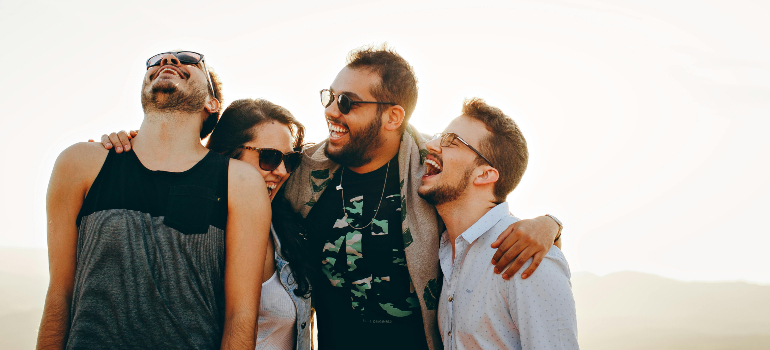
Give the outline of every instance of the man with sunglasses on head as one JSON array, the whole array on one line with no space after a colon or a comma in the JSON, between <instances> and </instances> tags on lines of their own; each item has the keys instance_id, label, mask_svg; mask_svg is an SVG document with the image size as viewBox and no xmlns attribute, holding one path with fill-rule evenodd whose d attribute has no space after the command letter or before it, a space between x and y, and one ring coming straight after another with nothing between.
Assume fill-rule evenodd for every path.
<instances>
[{"instance_id":1,"label":"man with sunglasses on head","mask_svg":"<svg viewBox=\"0 0 770 350\"><path fill-rule=\"evenodd\" d=\"M442 280L439 265L439 236L443 225L434 207L416 195L425 171L426 137L407 124L417 102L417 80L409 63L393 51L386 48L365 48L351 52L348 61L329 88L320 92L329 129L329 139L305 150L301 165L286 184L286 197L305 219L309 247L322 272L313 283L313 299L318 318L319 349L440 349L442 345L436 315ZM534 255L536 262L524 273L531 274L557 237L561 226L548 216L514 223L500 240L507 237L497 261L499 272L518 255L518 260L506 273L512 273Z\"/></svg>"},{"instance_id":2,"label":"man with sunglasses on head","mask_svg":"<svg viewBox=\"0 0 770 350\"><path fill-rule=\"evenodd\" d=\"M47 194L49 260L51 277L36 347L41 349L120 348L175 349L253 349L262 273L270 222L270 205L263 178L251 165L208 151L199 140L211 133L219 117L221 89L216 76L207 69L202 55L188 50L155 55L147 61L141 96L145 116L138 136L119 148L133 151L120 154L106 150L99 144L79 143L65 150L56 161Z\"/></svg>"},{"instance_id":3,"label":"man with sunglasses on head","mask_svg":"<svg viewBox=\"0 0 770 350\"><path fill-rule=\"evenodd\" d=\"M519 183L526 169L528 158L526 141L514 121L497 108L490 106L480 99L465 100L461 116L453 120L446 129L427 144L426 171L417 194L435 206L446 227L441 237L439 256L444 279L438 311L439 324L444 345L447 350L466 349L578 349L575 305L571 290L569 267L563 254L557 246L551 247L536 274L525 280L518 273L510 281L497 278L487 266L495 251L489 246L507 227L519 220L510 214L506 198Z\"/></svg>"}]
</instances>

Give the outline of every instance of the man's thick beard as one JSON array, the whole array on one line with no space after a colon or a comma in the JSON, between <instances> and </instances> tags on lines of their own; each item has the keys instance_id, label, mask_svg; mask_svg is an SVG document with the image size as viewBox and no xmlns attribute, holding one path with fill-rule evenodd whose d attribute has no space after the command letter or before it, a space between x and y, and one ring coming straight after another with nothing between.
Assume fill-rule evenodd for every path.
<instances>
[{"instance_id":1,"label":"man's thick beard","mask_svg":"<svg viewBox=\"0 0 770 350\"><path fill-rule=\"evenodd\" d=\"M325 155L331 160L338 164L349 167L359 167L367 164L373 159L378 149L384 143L379 132L382 125L382 120L379 115L375 119L364 128L360 133L354 134L349 131L349 142L338 151L333 154L329 152L329 144L328 141L324 149Z\"/></svg>"},{"instance_id":2,"label":"man's thick beard","mask_svg":"<svg viewBox=\"0 0 770 350\"><path fill-rule=\"evenodd\" d=\"M142 106L145 113L152 111L196 113L201 111L204 107L208 95L206 91L196 88L186 94L179 90L174 83L167 82L158 82L147 92L143 86L141 98Z\"/></svg>"},{"instance_id":3,"label":"man's thick beard","mask_svg":"<svg viewBox=\"0 0 770 350\"><path fill-rule=\"evenodd\" d=\"M472 166L466 170L461 179L456 183L452 185L450 184L439 184L424 192L418 190L418 195L431 205L436 206L458 200L470 182L471 177L473 170Z\"/></svg>"}]
</instances>

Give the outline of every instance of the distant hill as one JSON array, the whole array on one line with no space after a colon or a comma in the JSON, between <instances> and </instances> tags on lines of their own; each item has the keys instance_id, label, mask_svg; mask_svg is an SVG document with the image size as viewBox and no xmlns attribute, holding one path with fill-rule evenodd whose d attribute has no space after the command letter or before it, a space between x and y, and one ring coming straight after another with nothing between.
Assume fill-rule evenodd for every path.
<instances>
[{"instance_id":1,"label":"distant hill","mask_svg":"<svg viewBox=\"0 0 770 350\"><path fill-rule=\"evenodd\" d=\"M601 277L587 273L575 273L572 280L577 307L581 348L591 350L672 350L697 349L713 350L770 349L770 287L737 282L721 283L683 282L636 272L620 272ZM43 249L24 249L0 248L0 349L6 350L34 348L48 282L47 255Z\"/></svg>"},{"instance_id":2,"label":"distant hill","mask_svg":"<svg viewBox=\"0 0 770 350\"><path fill-rule=\"evenodd\" d=\"M683 282L636 272L620 272L601 277L586 273L578 273L573 276L572 283L577 306L580 348L595 350L612 349L673 349L770 349L770 287L738 282L721 283Z\"/></svg>"}]
</instances>

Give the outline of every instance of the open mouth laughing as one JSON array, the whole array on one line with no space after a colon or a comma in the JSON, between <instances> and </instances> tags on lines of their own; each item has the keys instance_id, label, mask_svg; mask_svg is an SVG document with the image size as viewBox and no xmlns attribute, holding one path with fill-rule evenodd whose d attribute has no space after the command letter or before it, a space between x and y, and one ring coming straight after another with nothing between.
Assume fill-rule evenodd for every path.
<instances>
[{"instance_id":1,"label":"open mouth laughing","mask_svg":"<svg viewBox=\"0 0 770 350\"><path fill-rule=\"evenodd\" d=\"M343 125L330 122L328 122L329 134L330 139L335 140L337 140L343 137L349 133L349 129L344 126Z\"/></svg>"},{"instance_id":2,"label":"open mouth laughing","mask_svg":"<svg viewBox=\"0 0 770 350\"><path fill-rule=\"evenodd\" d=\"M267 187L268 195L271 199L273 197L273 193L277 187L278 183L272 182L268 182L266 183Z\"/></svg>"},{"instance_id":3,"label":"open mouth laughing","mask_svg":"<svg viewBox=\"0 0 770 350\"><path fill-rule=\"evenodd\" d=\"M170 65L166 65L166 66L161 67L157 73L156 74L156 79L162 76L163 75L170 75L175 76L179 78L185 79L189 76L178 69L178 68Z\"/></svg>"},{"instance_id":4,"label":"open mouth laughing","mask_svg":"<svg viewBox=\"0 0 770 350\"><path fill-rule=\"evenodd\" d=\"M425 178L431 177L441 173L442 169L441 160L430 153L425 159L426 169L425 175L422 177Z\"/></svg>"}]
</instances>

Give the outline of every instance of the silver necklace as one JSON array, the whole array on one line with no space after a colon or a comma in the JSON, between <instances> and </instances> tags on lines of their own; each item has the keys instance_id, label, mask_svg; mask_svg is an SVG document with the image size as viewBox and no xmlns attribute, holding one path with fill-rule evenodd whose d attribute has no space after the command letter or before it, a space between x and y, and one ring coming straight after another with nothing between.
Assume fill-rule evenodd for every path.
<instances>
[{"instance_id":1,"label":"silver necklace","mask_svg":"<svg viewBox=\"0 0 770 350\"><path fill-rule=\"evenodd\" d=\"M385 178L383 186L380 200L378 206L372 219L368 224L364 226L359 228L354 226L347 220L348 216L345 206L345 201L344 190L342 186L342 183L344 171L344 166L341 171L340 178L340 185L337 186L336 189L341 191L342 201L342 205L343 213L345 214L344 218L350 227L356 230L361 230L366 228L370 226L373 222L376 217L381 206L382 200L384 197L384 192L387 182L387 178L389 170L390 160L388 163L386 170ZM363 215L363 208L362 213Z\"/></svg>"}]
</instances>

